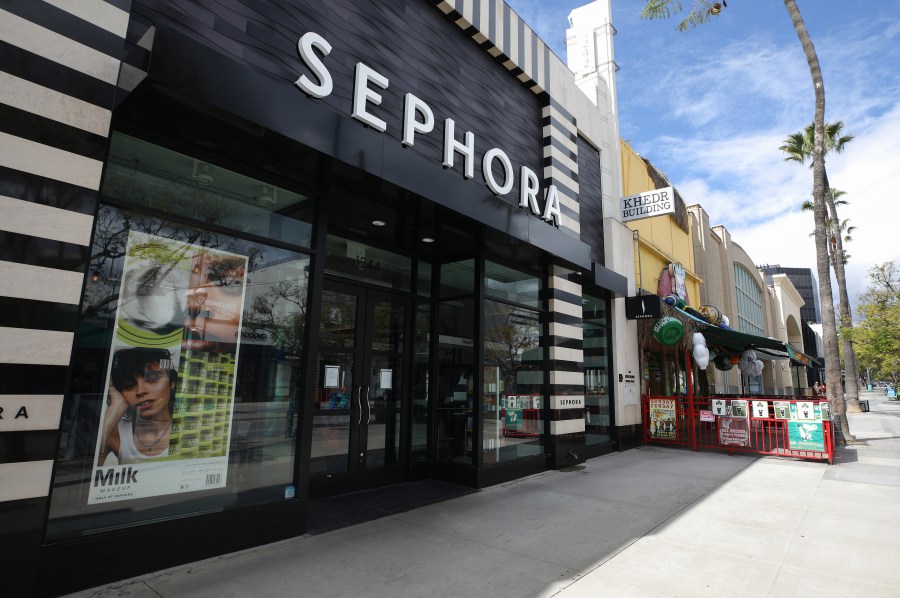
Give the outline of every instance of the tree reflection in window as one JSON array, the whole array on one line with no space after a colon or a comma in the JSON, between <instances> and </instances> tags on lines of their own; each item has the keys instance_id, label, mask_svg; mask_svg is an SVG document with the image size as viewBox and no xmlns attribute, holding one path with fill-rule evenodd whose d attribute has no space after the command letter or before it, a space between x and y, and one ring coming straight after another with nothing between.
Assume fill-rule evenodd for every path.
<instances>
[{"instance_id":1,"label":"tree reflection in window","mask_svg":"<svg viewBox=\"0 0 900 598\"><path fill-rule=\"evenodd\" d=\"M518 307L492 301L486 301L484 343L485 365L495 367L499 370L504 392L509 393L526 393L537 392L538 378L521 376L523 371L539 371L541 366L540 333L539 313Z\"/></svg>"}]
</instances>

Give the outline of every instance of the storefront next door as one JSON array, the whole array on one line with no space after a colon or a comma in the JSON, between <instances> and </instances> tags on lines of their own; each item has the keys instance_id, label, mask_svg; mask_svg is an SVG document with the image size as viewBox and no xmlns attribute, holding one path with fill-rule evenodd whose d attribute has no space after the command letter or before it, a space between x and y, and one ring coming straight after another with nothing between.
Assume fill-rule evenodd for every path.
<instances>
[{"instance_id":1,"label":"storefront next door","mask_svg":"<svg viewBox=\"0 0 900 598\"><path fill-rule=\"evenodd\" d=\"M404 368L407 357L404 338L411 310L408 297L348 284L326 281L323 293L319 329L319 351L311 446L310 495L314 498L403 481L405 473L403 461L407 452L402 449L401 438L404 427L404 400L407 394L403 388Z\"/></svg>"}]
</instances>

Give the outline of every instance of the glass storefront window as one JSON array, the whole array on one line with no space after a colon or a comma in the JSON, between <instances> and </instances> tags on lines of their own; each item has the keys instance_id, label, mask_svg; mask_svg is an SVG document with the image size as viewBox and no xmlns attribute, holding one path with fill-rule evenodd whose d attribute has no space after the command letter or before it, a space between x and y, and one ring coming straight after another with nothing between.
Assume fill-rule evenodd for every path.
<instances>
[{"instance_id":1,"label":"glass storefront window","mask_svg":"<svg viewBox=\"0 0 900 598\"><path fill-rule=\"evenodd\" d=\"M437 455L439 459L471 464L473 455L474 373L474 333L475 303L473 298L441 302L437 308L438 327L437 368L437 406L436 435Z\"/></svg>"},{"instance_id":2,"label":"glass storefront window","mask_svg":"<svg viewBox=\"0 0 900 598\"><path fill-rule=\"evenodd\" d=\"M597 444L612 441L612 429L609 375L611 370L609 350L610 334L608 316L608 299L584 294L583 299L583 342L585 377L585 444Z\"/></svg>"},{"instance_id":3,"label":"glass storefront window","mask_svg":"<svg viewBox=\"0 0 900 598\"><path fill-rule=\"evenodd\" d=\"M429 374L430 369L429 348L430 344L431 310L428 303L418 303L416 310L415 333L415 352L413 365L411 459L415 461L425 460L427 456L428 434L428 414L430 385Z\"/></svg>"},{"instance_id":4,"label":"glass storefront window","mask_svg":"<svg viewBox=\"0 0 900 598\"><path fill-rule=\"evenodd\" d=\"M418 261L417 266L418 280L416 294L421 297L430 297L432 292L431 288L432 282L432 267L430 263L422 261Z\"/></svg>"},{"instance_id":5,"label":"glass storefront window","mask_svg":"<svg viewBox=\"0 0 900 598\"><path fill-rule=\"evenodd\" d=\"M152 144L120 133L114 133L111 142L111 151L102 188L103 195L135 205L217 226L225 227L264 238L282 241L296 246L310 247L314 201L305 196Z\"/></svg>"},{"instance_id":6,"label":"glass storefront window","mask_svg":"<svg viewBox=\"0 0 900 598\"><path fill-rule=\"evenodd\" d=\"M440 298L473 294L475 287L474 260L469 259L441 265L440 277Z\"/></svg>"},{"instance_id":7,"label":"glass storefront window","mask_svg":"<svg viewBox=\"0 0 900 598\"><path fill-rule=\"evenodd\" d=\"M537 308L541 306L540 302L541 280L536 276L529 274L486 260L485 265L485 293L487 297L521 304Z\"/></svg>"},{"instance_id":8,"label":"glass storefront window","mask_svg":"<svg viewBox=\"0 0 900 598\"><path fill-rule=\"evenodd\" d=\"M399 290L407 291L411 290L412 268L412 259L404 256L358 242L331 235L327 235L326 245L325 272Z\"/></svg>"},{"instance_id":9,"label":"glass storefront window","mask_svg":"<svg viewBox=\"0 0 900 598\"><path fill-rule=\"evenodd\" d=\"M54 475L47 538L53 541L105 529L208 511L283 500L294 481L294 460L302 368L301 360L308 291L310 256L105 205L98 213L89 275L84 292L80 322L74 340L72 380L65 402L60 450Z\"/></svg>"},{"instance_id":10,"label":"glass storefront window","mask_svg":"<svg viewBox=\"0 0 900 598\"><path fill-rule=\"evenodd\" d=\"M487 464L516 459L543 453L543 397L541 391L543 379L543 350L541 340L541 324L539 312L487 299L484 311L484 377L483 463Z\"/></svg>"}]
</instances>

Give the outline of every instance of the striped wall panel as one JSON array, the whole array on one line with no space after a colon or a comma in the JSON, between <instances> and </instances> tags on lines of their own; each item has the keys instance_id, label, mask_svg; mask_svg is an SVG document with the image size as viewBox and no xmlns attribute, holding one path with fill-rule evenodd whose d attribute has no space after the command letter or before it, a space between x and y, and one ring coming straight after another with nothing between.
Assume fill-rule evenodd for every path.
<instances>
[{"instance_id":1,"label":"striped wall panel","mask_svg":"<svg viewBox=\"0 0 900 598\"><path fill-rule=\"evenodd\" d=\"M579 201L577 128L574 117L558 103L551 99L549 104L542 109L542 116L544 147L544 173L545 189L554 184L557 189L562 216L559 227L580 238L580 210Z\"/></svg>"},{"instance_id":2,"label":"striped wall panel","mask_svg":"<svg viewBox=\"0 0 900 598\"><path fill-rule=\"evenodd\" d=\"M503 0L436 0L437 7L530 89L537 94L545 93L549 89L550 67L552 60L562 62L550 49Z\"/></svg>"},{"instance_id":3,"label":"striped wall panel","mask_svg":"<svg viewBox=\"0 0 900 598\"><path fill-rule=\"evenodd\" d=\"M577 156L577 132L575 118L557 102L548 97L551 62L560 60L548 47L503 0L438 0L435 5L477 43L522 82L526 87L550 103L542 110L544 146L544 190L555 184L558 190L562 216L559 227L576 237L580 236L579 200Z\"/></svg>"},{"instance_id":4,"label":"striped wall panel","mask_svg":"<svg viewBox=\"0 0 900 598\"><path fill-rule=\"evenodd\" d=\"M130 0L10 0L0 4L0 214L0 372L0 502L23 501L47 496L80 296L89 257L90 239L110 127L112 107L129 18Z\"/></svg>"},{"instance_id":5,"label":"striped wall panel","mask_svg":"<svg viewBox=\"0 0 900 598\"><path fill-rule=\"evenodd\" d=\"M550 434L554 436L585 432L584 365L582 314L582 286L569 280L570 270L554 266L549 281L549 342L548 353L551 366L550 377L550 407L551 411Z\"/></svg>"}]
</instances>

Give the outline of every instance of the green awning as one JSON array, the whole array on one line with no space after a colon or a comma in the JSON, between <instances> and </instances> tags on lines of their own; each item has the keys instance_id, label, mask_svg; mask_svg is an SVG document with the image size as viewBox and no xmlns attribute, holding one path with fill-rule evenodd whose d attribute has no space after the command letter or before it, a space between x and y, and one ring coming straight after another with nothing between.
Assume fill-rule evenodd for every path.
<instances>
[{"instance_id":1,"label":"green awning","mask_svg":"<svg viewBox=\"0 0 900 598\"><path fill-rule=\"evenodd\" d=\"M815 367L820 365L817 360L799 351L788 343L781 340L744 333L719 327L709 323L677 308L672 308L680 315L697 323L706 340L708 347L726 349L736 353L741 353L746 350L754 350L760 358L777 359L790 359L793 363L806 367Z\"/></svg>"}]
</instances>

